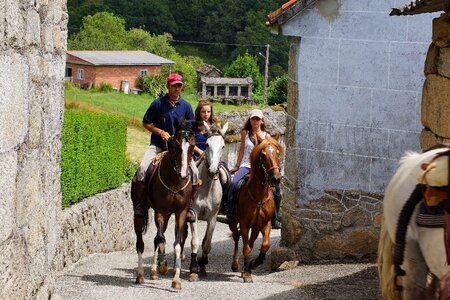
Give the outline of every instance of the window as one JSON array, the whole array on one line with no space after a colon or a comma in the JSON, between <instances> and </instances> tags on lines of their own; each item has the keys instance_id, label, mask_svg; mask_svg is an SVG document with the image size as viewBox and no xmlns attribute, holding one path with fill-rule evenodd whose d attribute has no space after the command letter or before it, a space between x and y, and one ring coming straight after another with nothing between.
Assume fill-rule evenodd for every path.
<instances>
[{"instance_id":1,"label":"window","mask_svg":"<svg viewBox=\"0 0 450 300\"><path fill-rule=\"evenodd\" d=\"M229 89L229 96L238 96L238 87L230 86Z\"/></svg>"},{"instance_id":2,"label":"window","mask_svg":"<svg viewBox=\"0 0 450 300\"><path fill-rule=\"evenodd\" d=\"M147 76L148 74L148 70L147 69L144 69L140 70L140 75L143 76Z\"/></svg>"},{"instance_id":3,"label":"window","mask_svg":"<svg viewBox=\"0 0 450 300\"><path fill-rule=\"evenodd\" d=\"M65 71L65 77L72 77L72 68L66 68Z\"/></svg>"},{"instance_id":4,"label":"window","mask_svg":"<svg viewBox=\"0 0 450 300\"><path fill-rule=\"evenodd\" d=\"M218 86L217 89L217 95L220 96L225 96L225 86Z\"/></svg>"},{"instance_id":5,"label":"window","mask_svg":"<svg viewBox=\"0 0 450 300\"><path fill-rule=\"evenodd\" d=\"M214 96L214 86L206 86L206 95L209 96Z\"/></svg>"},{"instance_id":6,"label":"window","mask_svg":"<svg viewBox=\"0 0 450 300\"><path fill-rule=\"evenodd\" d=\"M245 86L241 87L241 96L246 97L248 97L248 88L247 86L243 87Z\"/></svg>"},{"instance_id":7,"label":"window","mask_svg":"<svg viewBox=\"0 0 450 300\"><path fill-rule=\"evenodd\" d=\"M80 80L84 80L84 70L82 69L78 69L78 73L76 74L78 74L77 79Z\"/></svg>"}]
</instances>

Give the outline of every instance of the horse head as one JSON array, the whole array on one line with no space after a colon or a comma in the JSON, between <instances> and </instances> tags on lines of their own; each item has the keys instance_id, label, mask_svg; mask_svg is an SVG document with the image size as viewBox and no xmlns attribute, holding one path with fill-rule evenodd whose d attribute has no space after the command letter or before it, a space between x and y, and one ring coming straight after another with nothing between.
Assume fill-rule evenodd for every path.
<instances>
[{"instance_id":1,"label":"horse head","mask_svg":"<svg viewBox=\"0 0 450 300\"><path fill-rule=\"evenodd\" d=\"M281 156L283 153L283 149L281 145L275 139L268 136L262 140L258 138L258 143L253 150L251 155L252 167L251 176L259 176L255 174L260 174L260 180L269 184L273 186L279 184L281 180Z\"/></svg>"},{"instance_id":2,"label":"horse head","mask_svg":"<svg viewBox=\"0 0 450 300\"><path fill-rule=\"evenodd\" d=\"M195 144L195 136L193 131L191 122L182 119L178 122L175 118L175 133L168 141L168 153L174 169L178 176L178 177L183 179L187 177L189 173L188 168L193 155L193 151Z\"/></svg>"},{"instance_id":3,"label":"horse head","mask_svg":"<svg viewBox=\"0 0 450 300\"><path fill-rule=\"evenodd\" d=\"M207 131L206 148L205 152L206 156L206 161L208 170L208 174L210 178L215 177L218 173L220 160L225 146L224 137L226 132L228 128L228 122L221 128L214 124L210 126L204 121L204 125Z\"/></svg>"}]
</instances>

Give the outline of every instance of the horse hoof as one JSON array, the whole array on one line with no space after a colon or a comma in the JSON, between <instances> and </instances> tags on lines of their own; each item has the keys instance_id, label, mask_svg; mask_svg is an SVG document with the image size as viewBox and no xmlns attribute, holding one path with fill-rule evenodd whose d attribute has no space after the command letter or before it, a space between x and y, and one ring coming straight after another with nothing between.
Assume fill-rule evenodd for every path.
<instances>
[{"instance_id":1,"label":"horse hoof","mask_svg":"<svg viewBox=\"0 0 450 300\"><path fill-rule=\"evenodd\" d=\"M247 272L243 272L242 276L243 278L244 283L251 283L253 282L252 277L252 275L251 274Z\"/></svg>"},{"instance_id":2,"label":"horse hoof","mask_svg":"<svg viewBox=\"0 0 450 300\"><path fill-rule=\"evenodd\" d=\"M205 268L200 268L199 275L201 277L207 277L207 273Z\"/></svg>"},{"instance_id":3,"label":"horse hoof","mask_svg":"<svg viewBox=\"0 0 450 300\"><path fill-rule=\"evenodd\" d=\"M142 274L138 274L137 278L136 276L136 280L135 282L136 284L140 284L144 283L144 278Z\"/></svg>"},{"instance_id":4,"label":"horse hoof","mask_svg":"<svg viewBox=\"0 0 450 300\"><path fill-rule=\"evenodd\" d=\"M199 275L196 273L190 273L189 276L189 282L194 282L199 280Z\"/></svg>"},{"instance_id":5,"label":"horse hoof","mask_svg":"<svg viewBox=\"0 0 450 300\"><path fill-rule=\"evenodd\" d=\"M151 280L157 280L158 279L158 275L156 271L151 271L151 275L150 276Z\"/></svg>"},{"instance_id":6,"label":"horse hoof","mask_svg":"<svg viewBox=\"0 0 450 300\"><path fill-rule=\"evenodd\" d=\"M240 268L240 266L239 262L233 262L231 266L232 271L234 272L238 272Z\"/></svg>"},{"instance_id":7,"label":"horse hoof","mask_svg":"<svg viewBox=\"0 0 450 300\"><path fill-rule=\"evenodd\" d=\"M173 281L172 284L172 288L177 290L181 290L181 282L179 281Z\"/></svg>"}]
</instances>

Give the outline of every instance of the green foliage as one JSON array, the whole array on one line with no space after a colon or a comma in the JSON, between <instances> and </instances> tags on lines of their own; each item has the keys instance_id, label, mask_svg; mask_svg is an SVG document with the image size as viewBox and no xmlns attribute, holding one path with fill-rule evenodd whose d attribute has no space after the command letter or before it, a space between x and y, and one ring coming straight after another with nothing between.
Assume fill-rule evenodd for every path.
<instances>
[{"instance_id":1,"label":"green foliage","mask_svg":"<svg viewBox=\"0 0 450 300\"><path fill-rule=\"evenodd\" d=\"M98 88L98 91L105 93L108 92L112 92L113 90L113 88L111 84L109 83L101 82Z\"/></svg>"},{"instance_id":2,"label":"green foliage","mask_svg":"<svg viewBox=\"0 0 450 300\"><path fill-rule=\"evenodd\" d=\"M262 89L263 85L263 78L259 70L256 57L251 55L247 52L243 55L239 55L229 66L225 67L224 72L224 77L242 78L251 77L253 80L253 89L254 93L260 93Z\"/></svg>"},{"instance_id":3,"label":"green foliage","mask_svg":"<svg viewBox=\"0 0 450 300\"><path fill-rule=\"evenodd\" d=\"M102 114L65 110L61 155L61 176L62 206L67 207L79 200L106 190L112 189L120 186L124 180L124 174L126 163L125 153L126 147L126 123L124 119L116 116Z\"/></svg>"},{"instance_id":4,"label":"green foliage","mask_svg":"<svg viewBox=\"0 0 450 300\"><path fill-rule=\"evenodd\" d=\"M288 76L285 74L272 80L268 88L268 103L269 105L273 105L287 102L287 88Z\"/></svg>"},{"instance_id":5,"label":"green foliage","mask_svg":"<svg viewBox=\"0 0 450 300\"><path fill-rule=\"evenodd\" d=\"M69 39L68 44L68 48L72 50L122 50L127 48L125 41L126 36L125 21L123 18L115 16L114 14L106 12L101 12L91 16L86 16L83 20L81 31Z\"/></svg>"},{"instance_id":6,"label":"green foliage","mask_svg":"<svg viewBox=\"0 0 450 300\"><path fill-rule=\"evenodd\" d=\"M154 75L156 76L148 75L143 75L138 77L137 84L142 91L151 95L154 97L158 97L160 95L164 94L166 81L165 80L166 77L163 75Z\"/></svg>"}]
</instances>

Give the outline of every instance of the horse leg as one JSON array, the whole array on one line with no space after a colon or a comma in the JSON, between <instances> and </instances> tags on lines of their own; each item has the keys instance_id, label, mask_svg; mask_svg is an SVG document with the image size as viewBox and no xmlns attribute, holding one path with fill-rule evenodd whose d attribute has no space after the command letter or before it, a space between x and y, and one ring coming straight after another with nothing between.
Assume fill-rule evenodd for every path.
<instances>
[{"instance_id":1,"label":"horse leg","mask_svg":"<svg viewBox=\"0 0 450 300\"><path fill-rule=\"evenodd\" d=\"M206 266L208 263L208 254L210 253L212 240L213 235L216 224L216 220L215 217L214 217L207 222L207 227L205 235L202 242L202 255L200 259L199 258L200 274L202 276L207 276L206 270Z\"/></svg>"},{"instance_id":2,"label":"horse leg","mask_svg":"<svg viewBox=\"0 0 450 300\"><path fill-rule=\"evenodd\" d=\"M249 234L249 229L241 224L241 236L243 240L243 246L244 266L244 270L242 274L243 279L245 283L249 283L253 282L251 272L250 257L252 249L252 245L250 245L248 234Z\"/></svg>"},{"instance_id":3,"label":"horse leg","mask_svg":"<svg viewBox=\"0 0 450 300\"><path fill-rule=\"evenodd\" d=\"M134 227L137 240L136 243L136 249L138 256L138 262L137 275L135 283L140 284L144 282L144 277L143 262L142 255L143 257L144 247L143 234L142 234L144 223L144 219L140 217L134 217Z\"/></svg>"},{"instance_id":4,"label":"horse leg","mask_svg":"<svg viewBox=\"0 0 450 300\"><path fill-rule=\"evenodd\" d=\"M174 247L175 259L175 263L174 267L175 273L174 277L172 281L172 288L179 290L181 289L180 272L181 274L181 243L184 239L186 211L185 211L175 213L175 236Z\"/></svg>"},{"instance_id":5,"label":"horse leg","mask_svg":"<svg viewBox=\"0 0 450 300\"><path fill-rule=\"evenodd\" d=\"M238 245L239 243L240 233L237 227L237 224L235 223L231 223L233 224L229 224L229 227L232 232L232 234L234 242L234 251L232 263L231 268L233 272L238 272L240 269L239 254L238 249L239 251Z\"/></svg>"},{"instance_id":6,"label":"horse leg","mask_svg":"<svg viewBox=\"0 0 450 300\"><path fill-rule=\"evenodd\" d=\"M404 299L424 299L426 288L428 269L424 258L417 242L409 239L406 243L405 258L403 266L406 273L403 280L403 291Z\"/></svg>"},{"instance_id":7,"label":"horse leg","mask_svg":"<svg viewBox=\"0 0 450 300\"><path fill-rule=\"evenodd\" d=\"M198 272L199 274L197 259L197 255L199 246L198 237L198 229L197 222L190 222L189 225L191 229L191 249L192 249L190 266L189 268L190 272L189 277L189 281L197 281L198 279Z\"/></svg>"},{"instance_id":8,"label":"horse leg","mask_svg":"<svg viewBox=\"0 0 450 300\"><path fill-rule=\"evenodd\" d=\"M250 265L251 269L255 269L264 262L265 257L270 247L270 237L271 225L271 221L269 221L265 226L262 231L263 239L262 243L258 257L250 262ZM255 233L252 229L252 233L250 239L250 244L253 249L254 240L255 241L257 237L259 232L255 230Z\"/></svg>"},{"instance_id":9,"label":"horse leg","mask_svg":"<svg viewBox=\"0 0 450 300\"><path fill-rule=\"evenodd\" d=\"M151 279L154 280L158 279L158 269L161 274L166 274L168 269L167 268L167 262L165 259L165 243L164 230L165 232L167 222L164 217L161 213L155 211L155 223L157 230L156 235L154 239L154 253L152 261L151 270Z\"/></svg>"}]
</instances>

